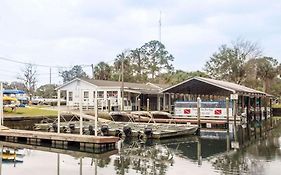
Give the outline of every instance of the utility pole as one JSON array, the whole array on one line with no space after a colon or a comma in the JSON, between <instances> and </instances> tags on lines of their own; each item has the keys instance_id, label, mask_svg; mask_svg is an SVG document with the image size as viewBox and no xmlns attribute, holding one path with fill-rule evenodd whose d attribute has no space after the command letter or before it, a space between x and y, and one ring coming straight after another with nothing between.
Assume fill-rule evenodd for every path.
<instances>
[{"instance_id":1,"label":"utility pole","mask_svg":"<svg viewBox=\"0 0 281 175\"><path fill-rule=\"evenodd\" d=\"M51 78L52 80L51 73L52 75L51 66L50 68L50 77L48 78L50 78L49 82L50 86L52 83Z\"/></svg>"},{"instance_id":2,"label":"utility pole","mask_svg":"<svg viewBox=\"0 0 281 175\"><path fill-rule=\"evenodd\" d=\"M121 70L122 68L121 73L121 79L122 83L121 84L121 94L122 98L121 107L121 111L124 111L124 65L125 53L121 54L123 55L121 65Z\"/></svg>"},{"instance_id":3,"label":"utility pole","mask_svg":"<svg viewBox=\"0 0 281 175\"><path fill-rule=\"evenodd\" d=\"M160 12L159 25L159 40L161 44L161 29L162 25L161 20L161 10Z\"/></svg>"},{"instance_id":4,"label":"utility pole","mask_svg":"<svg viewBox=\"0 0 281 175\"><path fill-rule=\"evenodd\" d=\"M92 79L96 79L94 77L94 66L95 65L91 64L92 72Z\"/></svg>"}]
</instances>

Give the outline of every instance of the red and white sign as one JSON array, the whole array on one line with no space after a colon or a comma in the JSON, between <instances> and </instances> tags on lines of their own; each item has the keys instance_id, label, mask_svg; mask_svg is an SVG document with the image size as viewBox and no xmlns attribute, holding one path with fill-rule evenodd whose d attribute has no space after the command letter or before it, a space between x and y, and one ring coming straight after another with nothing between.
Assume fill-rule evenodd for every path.
<instances>
[{"instance_id":1,"label":"red and white sign","mask_svg":"<svg viewBox=\"0 0 281 175\"><path fill-rule=\"evenodd\" d=\"M184 114L190 114L191 113L191 109L184 109Z\"/></svg>"},{"instance_id":2,"label":"red and white sign","mask_svg":"<svg viewBox=\"0 0 281 175\"><path fill-rule=\"evenodd\" d=\"M201 108L200 115L203 116L211 116L222 117L226 117L226 108ZM175 115L178 116L197 116L197 108L175 108ZM229 108L229 116L232 116L232 110L233 109Z\"/></svg>"}]
</instances>

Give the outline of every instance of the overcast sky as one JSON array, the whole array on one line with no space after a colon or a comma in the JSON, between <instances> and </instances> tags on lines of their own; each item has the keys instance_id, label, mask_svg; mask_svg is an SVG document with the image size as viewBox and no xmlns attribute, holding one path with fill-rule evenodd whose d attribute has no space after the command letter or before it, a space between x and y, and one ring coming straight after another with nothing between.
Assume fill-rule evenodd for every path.
<instances>
[{"instance_id":1,"label":"overcast sky","mask_svg":"<svg viewBox=\"0 0 281 175\"><path fill-rule=\"evenodd\" d=\"M221 44L229 43L239 37L259 43L265 55L274 57L280 61L281 29L281 1L277 0L200 0L177 0L153 0L130 1L126 0L105 0L99 1L87 0L0 0L0 57L15 59L19 61L54 66L72 66L78 64L95 64L101 61L111 63L115 56L124 50L139 47L150 40L159 39L159 15L162 11L162 41L170 53L175 56L174 67L187 71L201 70L211 54L215 52ZM0 81L15 81L23 65L0 60ZM48 73L50 68L37 67L39 84L49 83ZM53 81L57 83L61 82L57 74L58 70L53 68ZM90 73L90 68L84 69Z\"/></svg>"}]
</instances>

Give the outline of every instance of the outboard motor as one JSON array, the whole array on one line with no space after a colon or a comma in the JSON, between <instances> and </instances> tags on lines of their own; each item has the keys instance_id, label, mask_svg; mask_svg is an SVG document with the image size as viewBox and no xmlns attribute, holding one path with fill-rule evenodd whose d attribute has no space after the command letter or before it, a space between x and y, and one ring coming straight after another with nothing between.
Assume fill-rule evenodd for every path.
<instances>
[{"instance_id":1,"label":"outboard motor","mask_svg":"<svg viewBox=\"0 0 281 175\"><path fill-rule=\"evenodd\" d=\"M70 123L69 125L70 133L74 133L75 129L75 124L74 123Z\"/></svg>"},{"instance_id":2,"label":"outboard motor","mask_svg":"<svg viewBox=\"0 0 281 175\"><path fill-rule=\"evenodd\" d=\"M90 135L94 135L95 133L94 129L92 125L90 125L89 124L88 129Z\"/></svg>"},{"instance_id":3,"label":"outboard motor","mask_svg":"<svg viewBox=\"0 0 281 175\"><path fill-rule=\"evenodd\" d=\"M58 131L58 127L57 123L53 123L52 125L52 129L55 133L56 132Z\"/></svg>"},{"instance_id":4,"label":"outboard motor","mask_svg":"<svg viewBox=\"0 0 281 175\"><path fill-rule=\"evenodd\" d=\"M131 127L127 126L124 126L123 129L123 131L126 137L131 137L132 136L132 132Z\"/></svg>"},{"instance_id":5,"label":"outboard motor","mask_svg":"<svg viewBox=\"0 0 281 175\"><path fill-rule=\"evenodd\" d=\"M144 134L145 134L147 138L152 138L153 132L152 128L150 128L146 127L144 130Z\"/></svg>"},{"instance_id":6,"label":"outboard motor","mask_svg":"<svg viewBox=\"0 0 281 175\"><path fill-rule=\"evenodd\" d=\"M138 132L137 139L140 140L144 139L143 138L143 135L139 130Z\"/></svg>"},{"instance_id":7,"label":"outboard motor","mask_svg":"<svg viewBox=\"0 0 281 175\"><path fill-rule=\"evenodd\" d=\"M109 133L109 129L108 125L102 125L101 127L101 131L104 136L107 136Z\"/></svg>"},{"instance_id":8,"label":"outboard motor","mask_svg":"<svg viewBox=\"0 0 281 175\"><path fill-rule=\"evenodd\" d=\"M121 131L117 129L116 131L115 129L115 136L121 138L122 136L122 132Z\"/></svg>"}]
</instances>

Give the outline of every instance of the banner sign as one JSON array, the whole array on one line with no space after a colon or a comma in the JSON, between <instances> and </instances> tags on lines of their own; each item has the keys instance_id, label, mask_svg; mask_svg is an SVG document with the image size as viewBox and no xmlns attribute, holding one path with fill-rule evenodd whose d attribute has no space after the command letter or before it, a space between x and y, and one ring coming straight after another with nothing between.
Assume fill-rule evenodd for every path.
<instances>
[{"instance_id":1,"label":"banner sign","mask_svg":"<svg viewBox=\"0 0 281 175\"><path fill-rule=\"evenodd\" d=\"M210 116L215 117L226 117L227 115L226 106L225 101L210 101L206 102L201 102L200 115L206 117ZM175 102L175 111L174 111L176 116L183 116L181 117L193 116L191 117L197 116L197 102L191 101L193 102L186 101L183 101L179 102ZM229 103L229 115L231 118L232 114L232 105L230 101Z\"/></svg>"}]
</instances>

